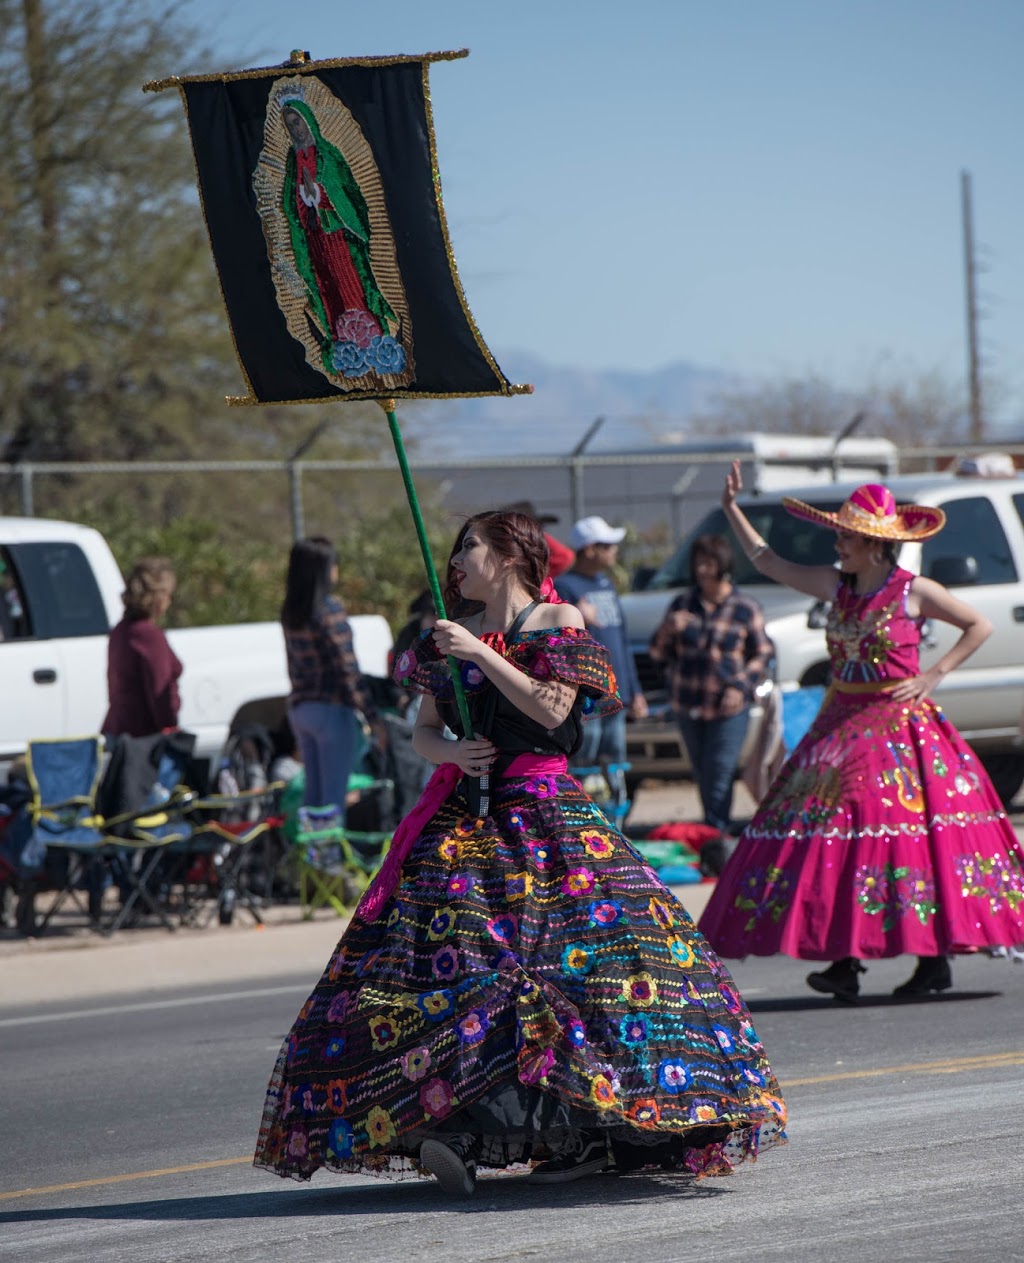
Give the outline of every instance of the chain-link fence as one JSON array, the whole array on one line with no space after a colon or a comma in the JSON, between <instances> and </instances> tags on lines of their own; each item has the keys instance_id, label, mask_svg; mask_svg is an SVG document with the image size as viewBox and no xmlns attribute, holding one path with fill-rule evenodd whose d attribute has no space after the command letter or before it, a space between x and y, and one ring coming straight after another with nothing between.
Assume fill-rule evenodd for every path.
<instances>
[{"instance_id":1,"label":"chain-link fence","mask_svg":"<svg viewBox=\"0 0 1024 1263\"><path fill-rule=\"evenodd\" d=\"M630 527L630 541L637 553L669 547L719 499L725 470L733 459L741 460L746 486L757 492L843 480L885 480L897 473L934 471L952 464L968 452L953 446L900 449L881 440L857 440L859 446L829 450L829 440L779 439L759 445L743 441L685 445L642 452L534 457L508 457L416 462L413 475L421 494L457 516L527 498L540 512L558 515L560 525L552 528L555 535L566 534L574 520L593 513ZM88 479L95 492L109 482L112 494L125 478L150 482L155 491L172 479L209 480L209 493L202 496L209 515L216 517L220 489L228 482L250 487L252 496L270 498L289 513L293 537L305 535L307 488L334 479L358 486L365 500L380 505L401 499L404 492L395 460L377 460L273 460L106 462L28 462L0 465L0 513L27 516L52 516L57 498L50 493L70 479ZM997 448L1024 467L1024 445L1002 445ZM67 513L67 495L60 499L61 512Z\"/></svg>"}]
</instances>

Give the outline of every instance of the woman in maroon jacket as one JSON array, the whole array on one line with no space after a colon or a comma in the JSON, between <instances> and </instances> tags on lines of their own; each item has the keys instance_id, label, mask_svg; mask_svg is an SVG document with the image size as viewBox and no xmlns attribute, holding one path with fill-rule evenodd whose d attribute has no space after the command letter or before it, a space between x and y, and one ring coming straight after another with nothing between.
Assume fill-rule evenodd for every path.
<instances>
[{"instance_id":1,"label":"woman in maroon jacket","mask_svg":"<svg viewBox=\"0 0 1024 1263\"><path fill-rule=\"evenodd\" d=\"M102 727L103 732L110 735L149 736L177 727L180 702L178 682L183 669L158 622L169 608L175 588L175 575L170 561L165 558L145 558L135 564L128 578L123 598L125 614L110 634L108 649L108 684L109 708Z\"/></svg>"}]
</instances>

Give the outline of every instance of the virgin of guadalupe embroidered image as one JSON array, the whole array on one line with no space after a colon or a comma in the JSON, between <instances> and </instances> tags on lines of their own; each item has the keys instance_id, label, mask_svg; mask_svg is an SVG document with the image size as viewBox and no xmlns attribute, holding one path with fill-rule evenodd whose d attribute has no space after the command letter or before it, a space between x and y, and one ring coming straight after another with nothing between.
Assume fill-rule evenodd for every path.
<instances>
[{"instance_id":1,"label":"virgin of guadalupe embroidered image","mask_svg":"<svg viewBox=\"0 0 1024 1263\"><path fill-rule=\"evenodd\" d=\"M303 345L307 362L341 390L403 389L414 380L412 329L381 179L372 150L348 108L319 80L312 77L289 76L275 81L269 94L263 145L252 179L279 305L291 334Z\"/></svg>"}]
</instances>

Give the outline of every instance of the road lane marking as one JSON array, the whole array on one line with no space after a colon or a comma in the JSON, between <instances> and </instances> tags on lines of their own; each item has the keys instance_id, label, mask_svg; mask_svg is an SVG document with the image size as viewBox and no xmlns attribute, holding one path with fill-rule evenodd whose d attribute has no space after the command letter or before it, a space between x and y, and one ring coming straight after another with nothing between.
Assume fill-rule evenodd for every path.
<instances>
[{"instance_id":1,"label":"road lane marking","mask_svg":"<svg viewBox=\"0 0 1024 1263\"><path fill-rule=\"evenodd\" d=\"M787 1080L783 1085L785 1090L795 1086L804 1086L899 1074L959 1073L983 1069L1024 1065L1024 1049L1005 1052L855 1071ZM31 1188L0 1193L0 1201L102 1186L143 1179L252 1163L252 1158L247 1156L216 1160L168 1168L103 1177L44 1187Z\"/></svg>"},{"instance_id":2,"label":"road lane marking","mask_svg":"<svg viewBox=\"0 0 1024 1263\"><path fill-rule=\"evenodd\" d=\"M30 1015L8 1018L0 1018L0 1028L4 1028L65 1021L77 1018L107 1016L147 1011L184 1007L192 1005L298 993L308 994L308 984L298 983L290 986L280 986L206 995L147 1001L130 1004L99 1006L87 1009L70 1010L39 1015Z\"/></svg>"},{"instance_id":3,"label":"road lane marking","mask_svg":"<svg viewBox=\"0 0 1024 1263\"><path fill-rule=\"evenodd\" d=\"M32 1188L12 1192L0 1193L0 1200L7 1200L32 1195L61 1192L176 1174L200 1171L252 1162L250 1157L215 1160L162 1169L131 1173L84 1180L51 1186Z\"/></svg>"},{"instance_id":4,"label":"road lane marking","mask_svg":"<svg viewBox=\"0 0 1024 1263\"><path fill-rule=\"evenodd\" d=\"M899 1074L958 1073L981 1069L1018 1065L1024 1065L1024 1049L1004 1053L990 1054L880 1068L873 1068L809 1077L787 1079L782 1085L785 1089L797 1086L804 1086Z\"/></svg>"}]
</instances>

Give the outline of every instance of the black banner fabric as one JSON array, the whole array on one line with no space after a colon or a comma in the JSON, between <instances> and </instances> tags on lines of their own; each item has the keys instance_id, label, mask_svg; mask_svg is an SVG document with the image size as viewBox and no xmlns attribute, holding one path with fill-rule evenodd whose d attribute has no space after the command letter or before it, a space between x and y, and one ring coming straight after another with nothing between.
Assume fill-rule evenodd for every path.
<instances>
[{"instance_id":1,"label":"black banner fabric","mask_svg":"<svg viewBox=\"0 0 1024 1263\"><path fill-rule=\"evenodd\" d=\"M427 98L426 61L408 60L385 65L289 65L217 78L173 81L184 97L206 223L239 359L253 402L306 402L335 398L448 397L515 393L489 352L467 309L445 228Z\"/></svg>"}]
</instances>

